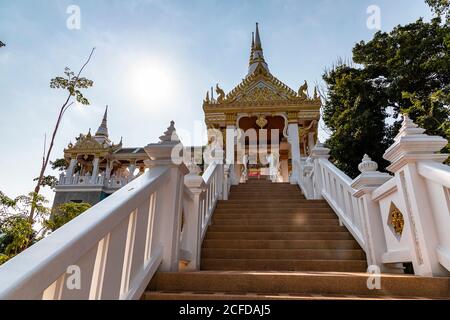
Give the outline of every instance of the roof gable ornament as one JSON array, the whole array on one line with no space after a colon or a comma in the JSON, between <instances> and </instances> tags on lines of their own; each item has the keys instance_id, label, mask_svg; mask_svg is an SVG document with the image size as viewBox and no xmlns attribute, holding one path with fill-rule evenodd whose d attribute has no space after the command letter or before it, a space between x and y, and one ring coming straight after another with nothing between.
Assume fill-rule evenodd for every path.
<instances>
[{"instance_id":1,"label":"roof gable ornament","mask_svg":"<svg viewBox=\"0 0 450 320\"><path fill-rule=\"evenodd\" d=\"M258 22L255 31L252 35L252 39L248 75L234 88L227 95L217 84L215 88L218 96L215 100L213 88L203 101L204 106L214 107L218 105L247 105L255 103L272 104L275 102L278 104L311 104L315 105L320 104L320 98L316 89L312 99L308 94L308 85L306 81L296 92L271 74L264 58Z\"/></svg>"}]
</instances>

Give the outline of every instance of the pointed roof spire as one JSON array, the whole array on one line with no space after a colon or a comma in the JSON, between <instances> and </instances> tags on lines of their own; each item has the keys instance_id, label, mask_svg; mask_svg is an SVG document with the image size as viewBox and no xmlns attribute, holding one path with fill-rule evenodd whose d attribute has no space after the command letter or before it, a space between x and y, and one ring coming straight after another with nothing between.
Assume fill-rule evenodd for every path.
<instances>
[{"instance_id":1,"label":"pointed roof spire","mask_svg":"<svg viewBox=\"0 0 450 320\"><path fill-rule=\"evenodd\" d=\"M255 43L254 38L254 32L252 32L251 50L250 54L249 65L249 66L253 63L254 47Z\"/></svg>"},{"instance_id":2,"label":"pointed roof spire","mask_svg":"<svg viewBox=\"0 0 450 320\"><path fill-rule=\"evenodd\" d=\"M106 106L104 114L103 119L100 126L99 127L96 133L96 136L101 136L108 137L107 120L107 116L108 106Z\"/></svg>"},{"instance_id":3,"label":"pointed roof spire","mask_svg":"<svg viewBox=\"0 0 450 320\"><path fill-rule=\"evenodd\" d=\"M259 65L260 65L269 72L269 69L267 64L265 61L262 48L260 35L259 30L259 25L260 24L256 23L256 30L253 36L253 33L252 36L252 44L250 62L247 76L249 76L255 71L258 66Z\"/></svg>"},{"instance_id":4,"label":"pointed roof spire","mask_svg":"<svg viewBox=\"0 0 450 320\"><path fill-rule=\"evenodd\" d=\"M255 35L254 46L255 50L260 50L262 51L261 41L260 38L259 29L259 25L260 24L256 23L256 30Z\"/></svg>"}]
</instances>

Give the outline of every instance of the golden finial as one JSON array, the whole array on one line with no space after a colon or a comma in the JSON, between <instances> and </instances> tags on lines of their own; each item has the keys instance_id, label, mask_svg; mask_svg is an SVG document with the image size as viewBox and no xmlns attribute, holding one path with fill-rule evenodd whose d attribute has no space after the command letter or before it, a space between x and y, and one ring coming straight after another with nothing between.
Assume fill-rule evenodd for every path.
<instances>
[{"instance_id":1,"label":"golden finial","mask_svg":"<svg viewBox=\"0 0 450 320\"><path fill-rule=\"evenodd\" d=\"M216 84L216 92L218 95L217 101L218 103L222 103L225 97L225 92L220 88L218 84Z\"/></svg>"},{"instance_id":2,"label":"golden finial","mask_svg":"<svg viewBox=\"0 0 450 320\"><path fill-rule=\"evenodd\" d=\"M318 100L319 98L318 89L317 91L317 86L315 86L314 89L314 97L313 95L314 100Z\"/></svg>"},{"instance_id":3,"label":"golden finial","mask_svg":"<svg viewBox=\"0 0 450 320\"><path fill-rule=\"evenodd\" d=\"M303 99L307 99L308 97L308 85L306 79L304 83L302 86L301 85L298 92L298 96Z\"/></svg>"}]
</instances>

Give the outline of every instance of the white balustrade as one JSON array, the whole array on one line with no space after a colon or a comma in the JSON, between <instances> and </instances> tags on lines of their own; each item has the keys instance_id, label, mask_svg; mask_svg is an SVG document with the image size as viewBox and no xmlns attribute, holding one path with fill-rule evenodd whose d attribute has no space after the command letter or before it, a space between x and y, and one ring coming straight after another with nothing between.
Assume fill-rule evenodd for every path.
<instances>
[{"instance_id":1,"label":"white balustrade","mask_svg":"<svg viewBox=\"0 0 450 320\"><path fill-rule=\"evenodd\" d=\"M150 170L124 188L119 190L78 217L23 252L0 267L0 299L138 299L161 263L164 244L155 236L167 213L167 198L162 197L170 186L168 180L169 169L160 167ZM74 283L76 287L69 287ZM76 286L79 280L80 287Z\"/></svg>"},{"instance_id":2,"label":"white balustrade","mask_svg":"<svg viewBox=\"0 0 450 320\"><path fill-rule=\"evenodd\" d=\"M184 187L183 180L187 170L183 164L175 165L170 158L172 150L179 142L171 139L171 133L175 130L172 124L159 143L150 145L145 148L151 160L147 163L151 168L144 174L29 248L10 260L0 267L0 299L139 299L156 271L177 271L179 262L182 199ZM216 170L213 170L209 184L213 186L218 180ZM209 188L218 191L216 187Z\"/></svg>"},{"instance_id":3,"label":"white balustrade","mask_svg":"<svg viewBox=\"0 0 450 320\"><path fill-rule=\"evenodd\" d=\"M427 192L430 198L430 202L434 216L439 246L436 248L439 262L448 270L450 271L450 213L450 167L433 161L423 161L418 164L418 173L425 179Z\"/></svg>"},{"instance_id":4,"label":"white balustrade","mask_svg":"<svg viewBox=\"0 0 450 320\"><path fill-rule=\"evenodd\" d=\"M234 170L233 165L223 165L220 160L214 160L208 167L202 176L198 175L198 168L194 165L189 166L191 173L185 177L184 208L185 225L184 225L181 243L181 249L189 261L185 270L198 270L200 266L200 259L201 245L210 224L218 200L224 200L228 199L228 195L231 187L232 181L227 175Z\"/></svg>"},{"instance_id":5,"label":"white balustrade","mask_svg":"<svg viewBox=\"0 0 450 320\"><path fill-rule=\"evenodd\" d=\"M353 180L328 161L329 150L319 143L312 151L310 160L293 162L300 174L299 185L307 199L325 199L339 218L341 224L345 225L366 253L368 264L376 264L384 271L397 272L402 263L412 262L415 274L426 276L448 276L450 269L450 166L441 164L449 155L437 153L448 143L444 138L424 134L425 129L419 128L405 115L402 127L393 144L386 152L384 158L392 163L387 169L392 172L394 176L376 171L378 165L366 155L359 167L362 174Z\"/></svg>"},{"instance_id":6,"label":"white balustrade","mask_svg":"<svg viewBox=\"0 0 450 320\"><path fill-rule=\"evenodd\" d=\"M363 233L361 211L361 200L352 196L357 191L351 187L352 181L350 178L326 159L319 159L319 169L323 178L323 187L321 193L323 197L327 201L339 218L340 222L345 225L350 232L363 249L365 249L366 245Z\"/></svg>"}]
</instances>

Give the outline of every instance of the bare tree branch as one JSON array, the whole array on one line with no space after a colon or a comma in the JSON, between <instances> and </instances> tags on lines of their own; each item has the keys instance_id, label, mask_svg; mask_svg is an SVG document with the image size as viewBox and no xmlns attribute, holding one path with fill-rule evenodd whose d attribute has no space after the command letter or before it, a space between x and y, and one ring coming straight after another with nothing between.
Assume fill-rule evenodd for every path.
<instances>
[{"instance_id":1,"label":"bare tree branch","mask_svg":"<svg viewBox=\"0 0 450 320\"><path fill-rule=\"evenodd\" d=\"M61 122L63 116L68 107L74 104L70 100L74 93L69 92L68 96L63 104L60 109L50 142L45 159L42 164L39 177L37 180L37 183L34 192L33 200L31 205L29 217L30 222L34 221L34 216L36 208L36 199L39 193L46 169L48 165L52 149L54 145L55 138ZM92 57L95 50L95 48L93 48L88 58L79 71L75 80L74 88L76 85L82 72L91 60Z\"/></svg>"}]
</instances>

